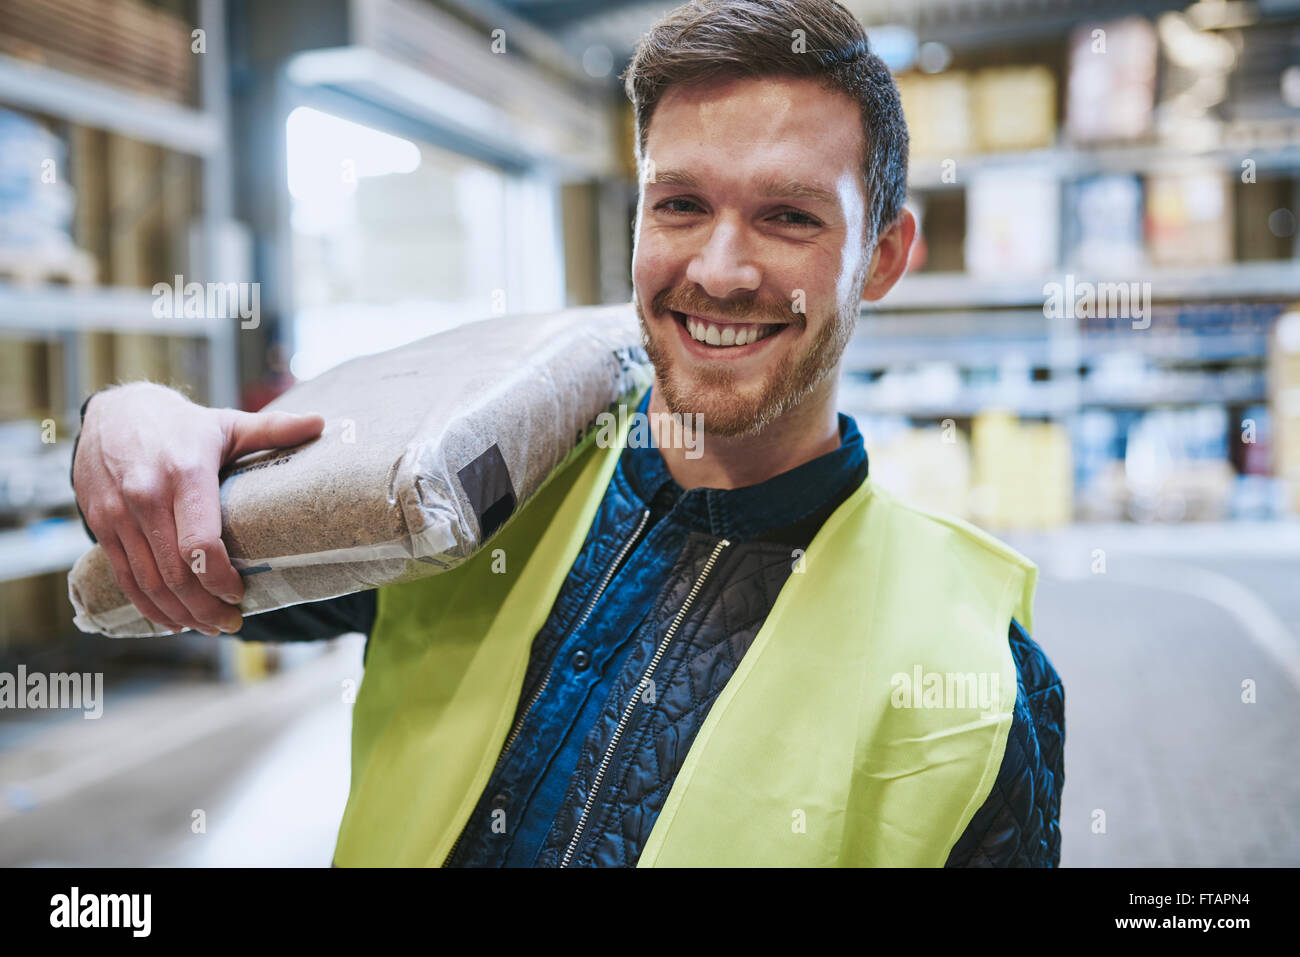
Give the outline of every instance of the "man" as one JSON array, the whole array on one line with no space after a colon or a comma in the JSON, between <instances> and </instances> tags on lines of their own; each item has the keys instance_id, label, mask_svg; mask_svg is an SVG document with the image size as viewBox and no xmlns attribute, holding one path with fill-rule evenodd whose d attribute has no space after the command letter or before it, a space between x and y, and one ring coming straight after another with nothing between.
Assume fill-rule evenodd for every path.
<instances>
[{"instance_id":1,"label":"man","mask_svg":"<svg viewBox=\"0 0 1300 957\"><path fill-rule=\"evenodd\" d=\"M245 639L319 638L354 630L367 632L366 671L354 713L352 785L334 863L485 866L680 865L1057 865L1063 741L1063 686L1029 633L1036 571L1030 562L966 523L902 506L872 483L854 420L835 411L839 366L862 300L879 300L903 274L916 227L904 200L908 139L894 83L855 19L833 0L695 0L671 13L643 38L625 78L636 112L641 184L633 268L635 299L656 378L637 411L701 415L703 456L676 446L589 448L468 563L434 578L253 617L241 626ZM254 448L295 444L319 434L320 418L199 409L164 389L144 384L105 391L88 405L73 477L89 526L108 550L121 586L148 617L173 627L237 631L240 584L219 543L217 467ZM195 576L179 558L196 546L208 551L207 571ZM505 575L488 567L496 548L508 557Z\"/></svg>"}]
</instances>

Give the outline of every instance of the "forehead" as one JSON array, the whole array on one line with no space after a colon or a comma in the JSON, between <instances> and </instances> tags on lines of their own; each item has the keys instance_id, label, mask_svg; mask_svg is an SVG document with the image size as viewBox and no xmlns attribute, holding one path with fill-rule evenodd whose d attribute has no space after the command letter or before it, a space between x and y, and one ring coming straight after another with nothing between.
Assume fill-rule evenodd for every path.
<instances>
[{"instance_id":1,"label":"forehead","mask_svg":"<svg viewBox=\"0 0 1300 957\"><path fill-rule=\"evenodd\" d=\"M859 173L865 149L860 109L856 101L809 78L765 77L730 79L670 87L654 110L647 135L646 152L657 168L687 168L699 177L717 180L776 175L833 187L847 173Z\"/></svg>"}]
</instances>

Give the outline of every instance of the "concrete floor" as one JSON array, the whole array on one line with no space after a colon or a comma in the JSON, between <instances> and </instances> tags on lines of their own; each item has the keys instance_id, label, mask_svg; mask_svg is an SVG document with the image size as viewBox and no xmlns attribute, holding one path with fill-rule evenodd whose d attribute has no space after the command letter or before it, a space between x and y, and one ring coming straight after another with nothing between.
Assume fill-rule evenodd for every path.
<instances>
[{"instance_id":1,"label":"concrete floor","mask_svg":"<svg viewBox=\"0 0 1300 957\"><path fill-rule=\"evenodd\" d=\"M210 682L171 683L163 687L106 693L103 717L88 721L75 712L41 712L39 728L2 727L0 763L0 866L328 866L348 790L351 705L344 700L344 681L360 679L362 638L351 636L318 646L289 649L293 657L309 659L252 686Z\"/></svg>"},{"instance_id":2,"label":"concrete floor","mask_svg":"<svg viewBox=\"0 0 1300 957\"><path fill-rule=\"evenodd\" d=\"M1294 548L1295 529L1198 529L1165 540L1130 526L1078 527L1054 536L1004 536L1040 564L1035 635L1064 679L1067 705L1062 865L1067 866L1300 866L1300 772L1294 760L1300 729L1300 548ZM54 711L0 723L0 865L328 865L347 790L350 706L343 701L342 682L360 677L361 640L355 636L263 683L249 687L212 683L173 684L109 699L98 722ZM1242 702L1242 682L1254 681L1256 702ZM206 815L206 833L191 829L196 808ZM1105 552L1105 572L1094 573L1097 548Z\"/></svg>"}]
</instances>

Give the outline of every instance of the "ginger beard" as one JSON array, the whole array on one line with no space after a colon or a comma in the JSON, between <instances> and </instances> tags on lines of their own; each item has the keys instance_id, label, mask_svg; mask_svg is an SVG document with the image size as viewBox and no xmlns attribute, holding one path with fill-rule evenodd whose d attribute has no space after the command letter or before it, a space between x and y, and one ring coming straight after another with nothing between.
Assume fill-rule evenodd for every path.
<instances>
[{"instance_id":1,"label":"ginger beard","mask_svg":"<svg viewBox=\"0 0 1300 957\"><path fill-rule=\"evenodd\" d=\"M853 331L870 261L863 257L847 296L816 324L812 342L803 343L810 325L807 316L791 312L788 304L719 304L710 301L691 288L667 289L655 295L650 307L654 316L666 316L673 312L716 315L735 321L767 321L788 323L793 327L780 333L792 341L772 343L780 351L759 375L738 376L729 363L693 364L689 372L680 368L674 355L679 346L667 338L679 334L662 319L657 320L657 335L647 321L639 297L634 297L645 349L656 371L656 384L670 413L682 415L698 413L703 431L719 436L738 437L757 434L780 416L797 406L834 371Z\"/></svg>"}]
</instances>

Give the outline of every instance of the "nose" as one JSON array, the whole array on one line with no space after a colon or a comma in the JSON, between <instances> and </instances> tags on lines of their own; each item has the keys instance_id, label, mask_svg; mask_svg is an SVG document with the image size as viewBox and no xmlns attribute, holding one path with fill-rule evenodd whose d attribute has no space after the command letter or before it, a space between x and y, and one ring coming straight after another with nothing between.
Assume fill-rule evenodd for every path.
<instances>
[{"instance_id":1,"label":"nose","mask_svg":"<svg viewBox=\"0 0 1300 957\"><path fill-rule=\"evenodd\" d=\"M709 229L702 246L695 254L688 265L685 279L693 282L709 296L720 301L738 293L747 293L758 289L761 279L760 269L748 258L743 229L739 224L726 218L719 218Z\"/></svg>"}]
</instances>

